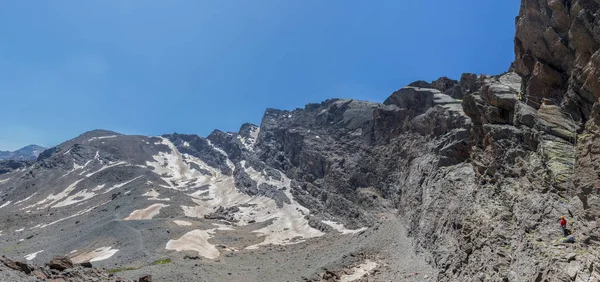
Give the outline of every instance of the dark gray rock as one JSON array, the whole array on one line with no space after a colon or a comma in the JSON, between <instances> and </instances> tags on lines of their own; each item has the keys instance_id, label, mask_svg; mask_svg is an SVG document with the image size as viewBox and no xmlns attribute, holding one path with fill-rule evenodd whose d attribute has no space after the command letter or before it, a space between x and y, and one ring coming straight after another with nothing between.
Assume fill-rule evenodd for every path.
<instances>
[{"instance_id":1,"label":"dark gray rock","mask_svg":"<svg viewBox=\"0 0 600 282\"><path fill-rule=\"evenodd\" d=\"M52 258L47 264L50 269L61 271L72 268L74 266L73 263L69 257L63 256L59 256Z\"/></svg>"}]
</instances>

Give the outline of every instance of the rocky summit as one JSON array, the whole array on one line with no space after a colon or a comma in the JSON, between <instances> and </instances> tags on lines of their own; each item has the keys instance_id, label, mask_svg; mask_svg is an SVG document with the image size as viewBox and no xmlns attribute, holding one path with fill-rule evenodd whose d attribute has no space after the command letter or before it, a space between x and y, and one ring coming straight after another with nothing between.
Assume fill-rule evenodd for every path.
<instances>
[{"instance_id":1,"label":"rocky summit","mask_svg":"<svg viewBox=\"0 0 600 282\"><path fill-rule=\"evenodd\" d=\"M495 75L463 74L459 81L444 77L432 82L416 81L393 93L381 103L336 98L291 111L267 109L260 125L243 124L238 132L215 131L206 138L195 135L132 136L104 130L91 131L42 152L35 161L0 164L0 250L3 255L0 279L11 281L41 279L67 281L106 280L181 281L600 281L600 108L600 0L545 1L523 0L516 22L515 61L506 73ZM567 217L567 233L564 237L559 226L560 215Z\"/></svg>"}]
</instances>

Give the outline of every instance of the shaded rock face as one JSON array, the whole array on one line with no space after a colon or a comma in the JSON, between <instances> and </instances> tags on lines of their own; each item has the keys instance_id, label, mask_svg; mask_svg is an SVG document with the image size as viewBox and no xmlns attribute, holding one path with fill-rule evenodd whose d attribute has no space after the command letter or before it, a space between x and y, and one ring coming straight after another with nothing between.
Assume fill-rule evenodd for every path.
<instances>
[{"instance_id":1,"label":"shaded rock face","mask_svg":"<svg viewBox=\"0 0 600 282\"><path fill-rule=\"evenodd\" d=\"M516 72L524 77L523 90L527 98L527 104L538 109L543 99L548 99L556 105L560 105L573 116L576 121L585 121L590 118L592 108L600 96L600 84L597 79L599 75L600 59L600 33L598 29L600 18L598 14L600 10L600 1L594 0L574 0L564 1L528 0L522 2L519 16L517 20L517 28L515 40L515 52L516 56L515 67Z\"/></svg>"},{"instance_id":2,"label":"shaded rock face","mask_svg":"<svg viewBox=\"0 0 600 282\"><path fill-rule=\"evenodd\" d=\"M0 175L21 169L33 164L33 162L31 161L23 161L8 160L4 161L0 161Z\"/></svg>"}]
</instances>

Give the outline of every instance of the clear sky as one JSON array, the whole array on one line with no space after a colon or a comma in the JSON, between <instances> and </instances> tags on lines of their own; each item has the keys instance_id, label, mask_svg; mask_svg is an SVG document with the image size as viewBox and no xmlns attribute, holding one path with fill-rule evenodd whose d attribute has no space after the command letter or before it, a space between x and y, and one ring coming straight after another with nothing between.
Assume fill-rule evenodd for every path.
<instances>
[{"instance_id":1,"label":"clear sky","mask_svg":"<svg viewBox=\"0 0 600 282\"><path fill-rule=\"evenodd\" d=\"M15 149L31 143L52 146L92 129L106 129L128 134L158 135L168 133L193 133L205 136L216 128L226 131L237 131L243 122L259 123L266 108L293 109L330 98L352 98L381 102L395 90L415 80L433 80L443 75L458 79L463 72L497 74L507 70L513 58L514 20L519 8L519 0L261 0L246 1L166 0L63 0L59 1L0 1L0 149Z\"/></svg>"}]
</instances>

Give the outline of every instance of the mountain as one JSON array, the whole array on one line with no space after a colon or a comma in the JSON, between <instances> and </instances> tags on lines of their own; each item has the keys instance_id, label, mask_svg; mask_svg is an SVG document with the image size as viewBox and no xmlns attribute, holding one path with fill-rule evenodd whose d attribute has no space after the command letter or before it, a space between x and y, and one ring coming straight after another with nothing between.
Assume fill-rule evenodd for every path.
<instances>
[{"instance_id":1,"label":"mountain","mask_svg":"<svg viewBox=\"0 0 600 282\"><path fill-rule=\"evenodd\" d=\"M130 136L104 130L90 131L41 153L35 162L0 175L0 249L4 255L40 263L58 255L69 256L74 263L90 262L131 280L149 273L159 281L502 281L595 281L600 279L600 142L600 92L596 79L600 63L599 0L557 1L523 0L516 23L515 60L508 72L493 76L465 74L458 81L443 77L433 82L417 81L398 90L381 103L344 99L332 99L291 111L267 109L260 125L244 124L237 133L216 130L205 138L191 134L168 134L160 136ZM571 235L563 238L558 220L565 215Z\"/></svg>"},{"instance_id":2,"label":"mountain","mask_svg":"<svg viewBox=\"0 0 600 282\"><path fill-rule=\"evenodd\" d=\"M46 148L36 145L29 145L13 152L9 151L0 151L0 161L4 160L25 161L35 160L39 154L43 152Z\"/></svg>"}]
</instances>

